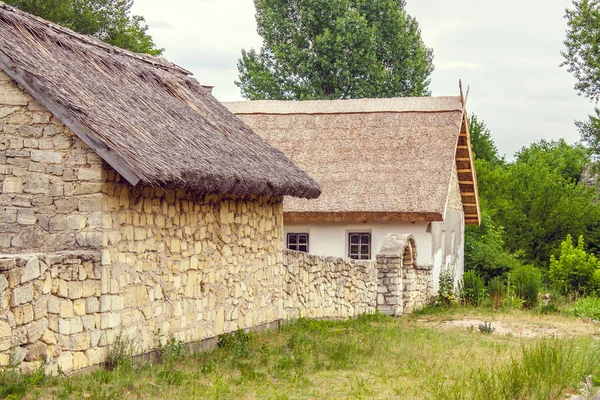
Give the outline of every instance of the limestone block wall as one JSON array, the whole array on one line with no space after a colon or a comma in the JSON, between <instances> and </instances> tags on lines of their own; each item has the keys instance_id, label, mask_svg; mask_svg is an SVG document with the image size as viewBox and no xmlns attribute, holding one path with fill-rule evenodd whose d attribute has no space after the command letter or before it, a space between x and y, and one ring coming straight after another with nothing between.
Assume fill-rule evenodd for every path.
<instances>
[{"instance_id":1,"label":"limestone block wall","mask_svg":"<svg viewBox=\"0 0 600 400\"><path fill-rule=\"evenodd\" d=\"M115 325L116 314L103 307L101 292L102 271L99 252L87 251L48 254L0 255L0 366L17 365L25 373L34 371L42 365L48 373L56 373L60 369L67 372L102 362L105 358L110 337L106 328Z\"/></svg>"},{"instance_id":2,"label":"limestone block wall","mask_svg":"<svg viewBox=\"0 0 600 400\"><path fill-rule=\"evenodd\" d=\"M377 264L372 261L357 261L342 258L317 256L300 252L285 250L284 254L283 319L292 319L301 317L312 318L344 318L353 317L367 313L374 313L377 308Z\"/></svg>"},{"instance_id":3,"label":"limestone block wall","mask_svg":"<svg viewBox=\"0 0 600 400\"><path fill-rule=\"evenodd\" d=\"M157 343L159 329L162 335L186 342L191 342L281 319L283 266L282 259L282 198L226 198L215 195L198 196L182 190L176 191L156 188L132 187L113 171L107 171L107 182L103 185L104 209L106 220L102 264L105 269L102 291L108 295L105 301L106 307L119 310L125 331L129 336L139 338L142 348L148 349Z\"/></svg>"},{"instance_id":4,"label":"limestone block wall","mask_svg":"<svg viewBox=\"0 0 600 400\"><path fill-rule=\"evenodd\" d=\"M422 308L429 304L433 293L433 281L432 276L433 270L429 267L409 265L402 269L403 293L402 292L403 309L403 313L409 313Z\"/></svg>"},{"instance_id":5,"label":"limestone block wall","mask_svg":"<svg viewBox=\"0 0 600 400\"><path fill-rule=\"evenodd\" d=\"M49 251L99 246L101 237L85 236L81 234L99 230L102 224L101 209L101 183L103 179L102 159L80 140L63 124L0 70L0 253L9 253Z\"/></svg>"}]
</instances>

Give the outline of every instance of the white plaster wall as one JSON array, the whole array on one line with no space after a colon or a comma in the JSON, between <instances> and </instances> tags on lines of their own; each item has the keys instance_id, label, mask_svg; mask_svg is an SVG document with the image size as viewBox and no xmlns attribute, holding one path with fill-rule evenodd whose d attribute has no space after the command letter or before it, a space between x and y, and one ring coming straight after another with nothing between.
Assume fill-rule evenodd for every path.
<instances>
[{"instance_id":1,"label":"white plaster wall","mask_svg":"<svg viewBox=\"0 0 600 400\"><path fill-rule=\"evenodd\" d=\"M284 223L284 248L286 245L287 233L309 233L309 252L316 255L325 256L348 257L348 232L370 232L372 240L371 249L372 260L374 260L382 245L384 239L389 233L404 234L412 234L416 240L418 257L417 262L421 265L433 265L433 258L431 233L427 232L428 222L408 223L360 223L356 224L334 223L324 223L296 224Z\"/></svg>"}]
</instances>

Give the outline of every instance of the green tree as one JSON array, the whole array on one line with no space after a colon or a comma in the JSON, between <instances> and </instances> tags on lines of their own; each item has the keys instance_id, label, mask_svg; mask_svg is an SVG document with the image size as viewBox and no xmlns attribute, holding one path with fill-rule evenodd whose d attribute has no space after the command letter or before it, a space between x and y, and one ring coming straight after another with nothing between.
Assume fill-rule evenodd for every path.
<instances>
[{"instance_id":1,"label":"green tree","mask_svg":"<svg viewBox=\"0 0 600 400\"><path fill-rule=\"evenodd\" d=\"M550 262L549 276L553 285L564 294L587 295L594 294L600 286L600 270L598 265L598 261L595 256L586 252L583 236L579 237L576 248L573 244L572 235L567 235L566 239L561 243L560 250L560 255L558 259L552 256Z\"/></svg>"},{"instance_id":2,"label":"green tree","mask_svg":"<svg viewBox=\"0 0 600 400\"><path fill-rule=\"evenodd\" d=\"M244 97L252 100L263 99L337 99L375 97L420 96L429 95L429 77L433 69L433 51L422 42L418 22L406 12L404 0L380 0L376 1L354 0L255 0L258 31L265 42L259 52L242 50L242 56L238 63L239 77L238 85Z\"/></svg>"},{"instance_id":3,"label":"green tree","mask_svg":"<svg viewBox=\"0 0 600 400\"><path fill-rule=\"evenodd\" d=\"M486 192L486 197L494 204L496 221L506 228L505 238L506 248L513 252L522 251L524 261L540 266L546 266L550 256L567 234L578 236L584 234L591 228L597 226L600 216L598 206L594 203L595 194L594 190L578 182L584 166L589 160L587 152L582 146L572 146L562 141L550 142L541 141L521 150L517 155L517 161L508 165L501 181L492 187L495 193Z\"/></svg>"},{"instance_id":4,"label":"green tree","mask_svg":"<svg viewBox=\"0 0 600 400\"><path fill-rule=\"evenodd\" d=\"M573 9L567 9L565 16L568 26L564 43L566 49L561 52L565 61L560 65L566 67L569 72L573 74L576 79L575 88L579 94L591 100L597 104L600 99L600 0L573 0ZM595 107L595 115L590 115L588 120L576 122L584 141L587 142L596 156L600 155L600 110Z\"/></svg>"},{"instance_id":5,"label":"green tree","mask_svg":"<svg viewBox=\"0 0 600 400\"><path fill-rule=\"evenodd\" d=\"M147 53L153 55L161 55L163 50L156 47L151 37L147 32L148 28L143 17L138 15L131 15L131 8L134 0L4 0L9 4L19 8L27 12L41 17L71 29L79 33L93 36L107 43L138 53Z\"/></svg>"},{"instance_id":6,"label":"green tree","mask_svg":"<svg viewBox=\"0 0 600 400\"><path fill-rule=\"evenodd\" d=\"M498 164L505 161L499 155L498 150L491 136L491 133L485 124L483 120L479 120L475 114L472 114L469 120L470 124L470 135L472 148L475 158L488 161L494 164Z\"/></svg>"}]
</instances>

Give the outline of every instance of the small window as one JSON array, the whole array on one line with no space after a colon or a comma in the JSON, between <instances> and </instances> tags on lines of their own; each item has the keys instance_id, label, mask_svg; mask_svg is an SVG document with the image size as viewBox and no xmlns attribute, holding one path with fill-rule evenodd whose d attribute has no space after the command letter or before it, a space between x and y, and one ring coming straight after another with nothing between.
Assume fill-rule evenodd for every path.
<instances>
[{"instance_id":1,"label":"small window","mask_svg":"<svg viewBox=\"0 0 600 400\"><path fill-rule=\"evenodd\" d=\"M287 248L291 250L299 251L308 253L309 234L305 233L287 233Z\"/></svg>"},{"instance_id":2,"label":"small window","mask_svg":"<svg viewBox=\"0 0 600 400\"><path fill-rule=\"evenodd\" d=\"M371 260L371 233L349 233L349 249L348 256L353 259L360 260Z\"/></svg>"}]
</instances>

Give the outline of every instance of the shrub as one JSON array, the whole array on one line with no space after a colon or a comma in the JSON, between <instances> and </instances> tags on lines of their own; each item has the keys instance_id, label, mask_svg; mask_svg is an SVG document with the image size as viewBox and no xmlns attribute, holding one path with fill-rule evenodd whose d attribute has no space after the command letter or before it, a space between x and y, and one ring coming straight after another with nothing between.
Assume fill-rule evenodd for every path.
<instances>
[{"instance_id":1,"label":"shrub","mask_svg":"<svg viewBox=\"0 0 600 400\"><path fill-rule=\"evenodd\" d=\"M541 272L536 268L532 266L524 266L514 269L511 275L514 286L515 295L519 298L523 300L524 307L531 309L536 307L538 303L541 284Z\"/></svg>"},{"instance_id":2,"label":"shrub","mask_svg":"<svg viewBox=\"0 0 600 400\"><path fill-rule=\"evenodd\" d=\"M549 277L553 286L562 293L566 295L574 295L583 296L593 294L597 291L600 286L600 274L598 265L598 261L594 255L588 254L585 250L584 240L583 236L579 236L577 247L574 246L571 235L568 235L566 239L561 243L560 250L560 255L558 260L551 255Z\"/></svg>"},{"instance_id":3,"label":"shrub","mask_svg":"<svg viewBox=\"0 0 600 400\"><path fill-rule=\"evenodd\" d=\"M488 283L488 291L490 298L492 306L495 310L499 309L501 306L505 287L501 277L493 277Z\"/></svg>"},{"instance_id":4,"label":"shrub","mask_svg":"<svg viewBox=\"0 0 600 400\"><path fill-rule=\"evenodd\" d=\"M576 316L598 320L600 321L600 298L596 297L585 297L580 299L575 303L573 308L573 312Z\"/></svg>"},{"instance_id":5,"label":"shrub","mask_svg":"<svg viewBox=\"0 0 600 400\"><path fill-rule=\"evenodd\" d=\"M445 271L441 271L439 279L439 289L436 303L446 305L451 305L456 304L457 300L456 298L454 276L452 272L448 270L443 270Z\"/></svg>"},{"instance_id":6,"label":"shrub","mask_svg":"<svg viewBox=\"0 0 600 400\"><path fill-rule=\"evenodd\" d=\"M464 274L462 283L460 289L460 293L463 304L468 306L472 306L476 307L480 305L485 295L485 285L484 281L476 272L472 271L468 271Z\"/></svg>"}]
</instances>

